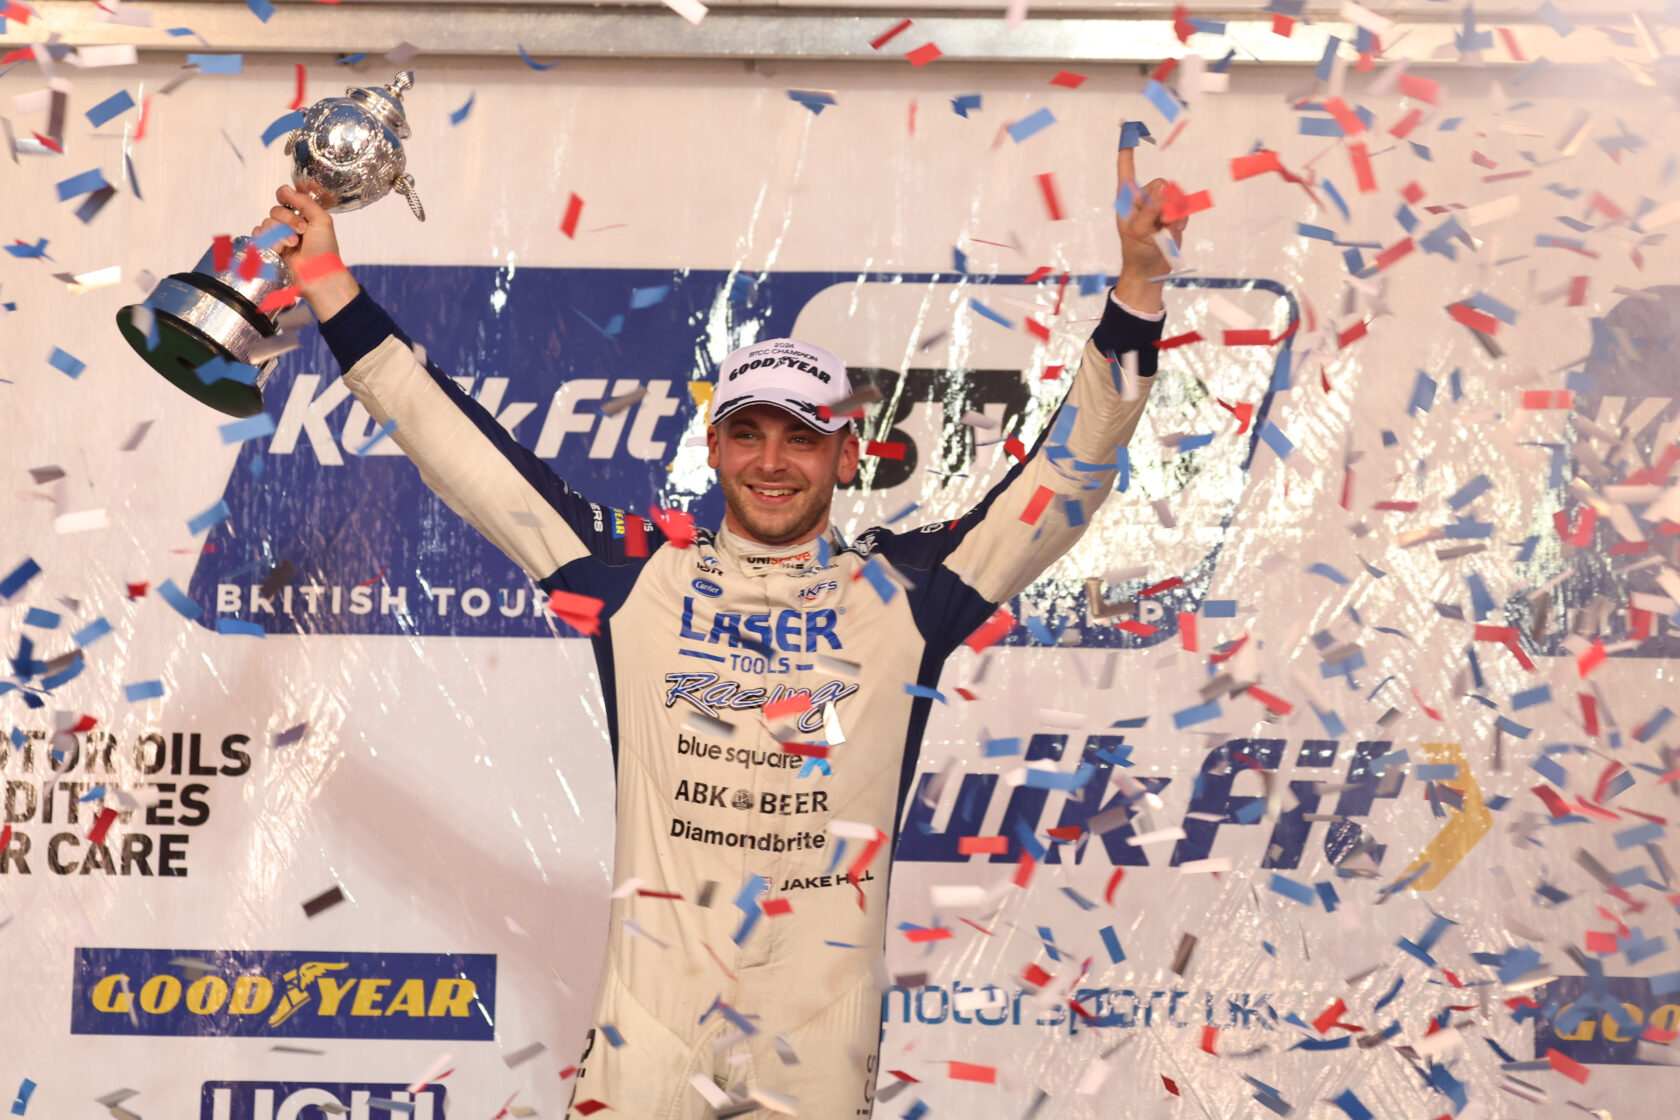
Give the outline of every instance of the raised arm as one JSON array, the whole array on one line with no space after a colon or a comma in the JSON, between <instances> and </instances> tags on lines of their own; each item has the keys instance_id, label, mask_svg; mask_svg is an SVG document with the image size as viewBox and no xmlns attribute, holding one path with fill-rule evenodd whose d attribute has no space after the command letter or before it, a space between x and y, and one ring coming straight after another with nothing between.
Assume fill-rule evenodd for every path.
<instances>
[{"instance_id":1,"label":"raised arm","mask_svg":"<svg viewBox=\"0 0 1680 1120\"><path fill-rule=\"evenodd\" d=\"M645 559L626 555L626 540L613 536L613 517L571 489L545 462L521 444L435 364L419 358L411 341L337 260L337 244L331 216L305 193L283 186L263 230L279 223L294 231L278 249L299 277L299 291L318 317L323 336L344 371L345 382L378 425L394 424L390 436L419 468L423 480L447 504L540 583L591 595L611 601ZM650 549L658 544L657 534L643 534Z\"/></svg>"},{"instance_id":2,"label":"raised arm","mask_svg":"<svg viewBox=\"0 0 1680 1120\"><path fill-rule=\"evenodd\" d=\"M955 646L999 604L1021 592L1081 537L1092 515L1115 484L1120 450L1126 447L1141 416L1156 369L1164 312L1158 277L1171 270L1154 237L1164 230L1177 241L1185 223L1161 223L1164 179L1138 190L1133 179L1133 151L1121 150L1118 168L1122 192L1129 188L1135 199L1129 212L1117 218L1122 252L1121 276L1105 305L1103 318L1087 344L1066 399L1026 460L1012 468L975 509L940 532L876 536L876 542L890 561L923 575L913 599L918 625L929 640Z\"/></svg>"}]
</instances>

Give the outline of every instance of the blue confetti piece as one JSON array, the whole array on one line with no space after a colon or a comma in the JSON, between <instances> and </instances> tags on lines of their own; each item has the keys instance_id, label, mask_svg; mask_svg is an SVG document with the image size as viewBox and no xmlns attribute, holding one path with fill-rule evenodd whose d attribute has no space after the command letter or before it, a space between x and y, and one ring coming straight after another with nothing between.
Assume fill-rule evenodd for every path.
<instances>
[{"instance_id":1,"label":"blue confetti piece","mask_svg":"<svg viewBox=\"0 0 1680 1120\"><path fill-rule=\"evenodd\" d=\"M96 168L65 179L57 183L56 188L59 201L66 201L72 198L102 190L109 186L100 169Z\"/></svg>"},{"instance_id":2,"label":"blue confetti piece","mask_svg":"<svg viewBox=\"0 0 1680 1120\"><path fill-rule=\"evenodd\" d=\"M1055 117L1047 107L1041 107L1029 115L1009 125L1006 130L1013 141L1018 144L1049 127L1055 123Z\"/></svg>"},{"instance_id":3,"label":"blue confetti piece","mask_svg":"<svg viewBox=\"0 0 1680 1120\"><path fill-rule=\"evenodd\" d=\"M535 61L522 45L517 45L518 52L523 62L530 68L537 71L545 71L553 68L559 64L557 63L542 64Z\"/></svg>"},{"instance_id":4,"label":"blue confetti piece","mask_svg":"<svg viewBox=\"0 0 1680 1120\"><path fill-rule=\"evenodd\" d=\"M1131 473L1128 448L1122 446L1116 448L1116 459L1118 470L1117 491L1124 493L1128 490Z\"/></svg>"},{"instance_id":5,"label":"blue confetti piece","mask_svg":"<svg viewBox=\"0 0 1680 1120\"><path fill-rule=\"evenodd\" d=\"M234 362L220 355L218 355L196 368L196 372L201 381L208 385L224 379L247 385L255 385L258 372L255 367L247 364Z\"/></svg>"},{"instance_id":6,"label":"blue confetti piece","mask_svg":"<svg viewBox=\"0 0 1680 1120\"><path fill-rule=\"evenodd\" d=\"M991 309L977 299L971 297L969 302L973 309L986 318L1008 329L1013 330L1015 325L1011 320Z\"/></svg>"},{"instance_id":7,"label":"blue confetti piece","mask_svg":"<svg viewBox=\"0 0 1680 1120\"><path fill-rule=\"evenodd\" d=\"M1351 1088L1345 1090L1330 1102L1346 1114L1350 1120L1373 1120L1373 1113L1360 1101Z\"/></svg>"},{"instance_id":8,"label":"blue confetti piece","mask_svg":"<svg viewBox=\"0 0 1680 1120\"><path fill-rule=\"evenodd\" d=\"M36 1087L36 1083L25 1077L21 1082L16 1098L11 1107L11 1115L24 1116L31 1097Z\"/></svg>"},{"instance_id":9,"label":"blue confetti piece","mask_svg":"<svg viewBox=\"0 0 1680 1120\"><path fill-rule=\"evenodd\" d=\"M354 450L353 454L358 457L366 456L371 450L395 431L397 425L396 420L392 418L385 421L373 435L366 442Z\"/></svg>"},{"instance_id":10,"label":"blue confetti piece","mask_svg":"<svg viewBox=\"0 0 1680 1120\"><path fill-rule=\"evenodd\" d=\"M1200 607L1200 614L1206 618L1236 618L1238 604L1238 600L1205 600Z\"/></svg>"},{"instance_id":11,"label":"blue confetti piece","mask_svg":"<svg viewBox=\"0 0 1680 1120\"><path fill-rule=\"evenodd\" d=\"M1343 738L1347 733L1345 724L1337 712L1333 711L1323 711L1310 704L1329 738Z\"/></svg>"},{"instance_id":12,"label":"blue confetti piece","mask_svg":"<svg viewBox=\"0 0 1680 1120\"><path fill-rule=\"evenodd\" d=\"M197 33L192 29L187 27L175 27L167 30L167 34L174 37L196 36Z\"/></svg>"},{"instance_id":13,"label":"blue confetti piece","mask_svg":"<svg viewBox=\"0 0 1680 1120\"><path fill-rule=\"evenodd\" d=\"M1492 483L1486 474L1479 474L1465 484L1457 491L1448 498L1448 504L1455 510L1461 509L1483 494L1492 489Z\"/></svg>"},{"instance_id":14,"label":"blue confetti piece","mask_svg":"<svg viewBox=\"0 0 1680 1120\"><path fill-rule=\"evenodd\" d=\"M1095 910L1096 905L1071 887L1064 886L1060 888L1062 892L1085 911Z\"/></svg>"},{"instance_id":15,"label":"blue confetti piece","mask_svg":"<svg viewBox=\"0 0 1680 1120\"><path fill-rule=\"evenodd\" d=\"M952 99L951 104L956 115L967 119L969 112L979 110L982 106L982 95L978 93L960 95Z\"/></svg>"},{"instance_id":16,"label":"blue confetti piece","mask_svg":"<svg viewBox=\"0 0 1680 1120\"><path fill-rule=\"evenodd\" d=\"M1496 725L1501 730L1518 738L1526 739L1532 734L1532 729L1517 723L1505 716L1500 716L1496 721Z\"/></svg>"},{"instance_id":17,"label":"blue confetti piece","mask_svg":"<svg viewBox=\"0 0 1680 1120\"><path fill-rule=\"evenodd\" d=\"M630 303L631 310L639 310L657 305L665 299L670 290L670 284L639 288L633 288L631 292Z\"/></svg>"},{"instance_id":18,"label":"blue confetti piece","mask_svg":"<svg viewBox=\"0 0 1680 1120\"><path fill-rule=\"evenodd\" d=\"M1180 114L1181 110L1178 102L1162 83L1152 78L1145 85L1143 94L1163 116L1169 124L1176 122Z\"/></svg>"},{"instance_id":19,"label":"blue confetti piece","mask_svg":"<svg viewBox=\"0 0 1680 1120\"><path fill-rule=\"evenodd\" d=\"M1274 871L1269 884L1269 890L1304 905L1313 906L1317 901L1317 893L1310 885L1297 882Z\"/></svg>"},{"instance_id":20,"label":"blue confetti piece","mask_svg":"<svg viewBox=\"0 0 1680 1120\"><path fill-rule=\"evenodd\" d=\"M1349 579L1334 567L1324 562L1316 562L1307 569L1309 574L1314 574L1330 580L1335 584L1344 586L1350 583Z\"/></svg>"},{"instance_id":21,"label":"blue confetti piece","mask_svg":"<svg viewBox=\"0 0 1680 1120\"><path fill-rule=\"evenodd\" d=\"M187 64L198 68L201 73L219 75L236 75L242 73L243 61L243 54L223 54L189 53L187 57Z\"/></svg>"},{"instance_id":22,"label":"blue confetti piece","mask_svg":"<svg viewBox=\"0 0 1680 1120\"><path fill-rule=\"evenodd\" d=\"M1314 886L1321 902L1326 912L1335 913L1339 904L1339 897L1332 882L1328 881L1315 882Z\"/></svg>"},{"instance_id":23,"label":"blue confetti piece","mask_svg":"<svg viewBox=\"0 0 1680 1120\"><path fill-rule=\"evenodd\" d=\"M1535 16L1547 24L1561 37L1567 37L1576 29L1574 24L1559 10L1551 0L1545 0L1535 12Z\"/></svg>"},{"instance_id":24,"label":"blue confetti piece","mask_svg":"<svg viewBox=\"0 0 1680 1120\"><path fill-rule=\"evenodd\" d=\"M216 620L216 629L219 634L230 635L239 635L263 638L267 636L262 626L256 622L223 617Z\"/></svg>"},{"instance_id":25,"label":"blue confetti piece","mask_svg":"<svg viewBox=\"0 0 1680 1120\"><path fill-rule=\"evenodd\" d=\"M735 900L735 906L742 911L742 924L733 937L734 944L741 945L755 926L763 912L758 899L760 892L768 888L769 882L760 875L752 874L747 879Z\"/></svg>"},{"instance_id":26,"label":"blue confetti piece","mask_svg":"<svg viewBox=\"0 0 1680 1120\"><path fill-rule=\"evenodd\" d=\"M1523 85L1550 67L1551 63L1545 56L1535 58L1510 78L1510 85L1514 87Z\"/></svg>"},{"instance_id":27,"label":"blue confetti piece","mask_svg":"<svg viewBox=\"0 0 1680 1120\"><path fill-rule=\"evenodd\" d=\"M792 100L806 108L814 115L820 115L824 108L835 105L836 101L833 94L823 91L789 89L785 91L788 97Z\"/></svg>"},{"instance_id":28,"label":"blue confetti piece","mask_svg":"<svg viewBox=\"0 0 1680 1120\"><path fill-rule=\"evenodd\" d=\"M84 648L99 638L111 632L112 626L103 616L96 619L72 635L72 641L77 648Z\"/></svg>"},{"instance_id":29,"label":"blue confetti piece","mask_svg":"<svg viewBox=\"0 0 1680 1120\"><path fill-rule=\"evenodd\" d=\"M1336 36L1330 36L1319 61L1315 68L1315 78L1319 81L1328 81L1331 76L1333 64L1338 50L1342 40Z\"/></svg>"},{"instance_id":30,"label":"blue confetti piece","mask_svg":"<svg viewBox=\"0 0 1680 1120\"><path fill-rule=\"evenodd\" d=\"M97 785L90 788L87 792L77 799L79 803L85 803L102 799L105 795L107 788L103 785Z\"/></svg>"},{"instance_id":31,"label":"blue confetti piece","mask_svg":"<svg viewBox=\"0 0 1680 1120\"><path fill-rule=\"evenodd\" d=\"M913 697L932 699L944 703L948 703L945 697L936 689L912 683L905 683L903 687L905 693Z\"/></svg>"},{"instance_id":32,"label":"blue confetti piece","mask_svg":"<svg viewBox=\"0 0 1680 1120\"><path fill-rule=\"evenodd\" d=\"M1680 993L1680 970L1650 977L1649 982L1653 995L1663 998L1676 993Z\"/></svg>"},{"instance_id":33,"label":"blue confetti piece","mask_svg":"<svg viewBox=\"0 0 1680 1120\"><path fill-rule=\"evenodd\" d=\"M1056 636L1041 617L1035 615L1026 617L1025 624L1034 640L1043 645L1052 646L1056 644Z\"/></svg>"},{"instance_id":34,"label":"blue confetti piece","mask_svg":"<svg viewBox=\"0 0 1680 1120\"><path fill-rule=\"evenodd\" d=\"M959 247L953 247L953 270L959 275L966 275L968 272L968 260L966 256Z\"/></svg>"},{"instance_id":35,"label":"blue confetti piece","mask_svg":"<svg viewBox=\"0 0 1680 1120\"><path fill-rule=\"evenodd\" d=\"M1471 572L1464 577L1471 596L1474 617L1478 621L1484 620L1496 610L1496 605L1479 573Z\"/></svg>"},{"instance_id":36,"label":"blue confetti piece","mask_svg":"<svg viewBox=\"0 0 1680 1120\"><path fill-rule=\"evenodd\" d=\"M1666 833L1663 826L1655 822L1647 822L1614 833L1617 850L1623 850L1660 841Z\"/></svg>"},{"instance_id":37,"label":"blue confetti piece","mask_svg":"<svg viewBox=\"0 0 1680 1120\"><path fill-rule=\"evenodd\" d=\"M266 23L275 13L275 6L267 0L246 0L247 5L253 14L262 22Z\"/></svg>"},{"instance_id":38,"label":"blue confetti piece","mask_svg":"<svg viewBox=\"0 0 1680 1120\"><path fill-rule=\"evenodd\" d=\"M1660 732L1669 722L1673 714L1666 706L1662 707L1634 730L1633 735L1635 741L1644 743Z\"/></svg>"},{"instance_id":39,"label":"blue confetti piece","mask_svg":"<svg viewBox=\"0 0 1680 1120\"><path fill-rule=\"evenodd\" d=\"M303 125L304 117L302 110L285 113L276 119L267 126L261 135L261 139L264 147L270 146L274 140L299 128Z\"/></svg>"},{"instance_id":40,"label":"blue confetti piece","mask_svg":"<svg viewBox=\"0 0 1680 1120\"><path fill-rule=\"evenodd\" d=\"M1514 325L1518 317L1516 310L1484 292L1480 292L1463 301L1466 305L1491 315L1508 325Z\"/></svg>"},{"instance_id":41,"label":"blue confetti piece","mask_svg":"<svg viewBox=\"0 0 1680 1120\"><path fill-rule=\"evenodd\" d=\"M1268 420L1262 423L1258 434L1260 439L1270 447L1280 459L1287 459L1295 447L1292 441L1276 426Z\"/></svg>"},{"instance_id":42,"label":"blue confetti piece","mask_svg":"<svg viewBox=\"0 0 1680 1120\"><path fill-rule=\"evenodd\" d=\"M56 629L61 620L61 616L54 612L31 606L26 614L23 625L44 629Z\"/></svg>"},{"instance_id":43,"label":"blue confetti piece","mask_svg":"<svg viewBox=\"0 0 1680 1120\"><path fill-rule=\"evenodd\" d=\"M1452 763L1419 764L1414 770L1414 775L1418 780L1427 782L1456 780L1459 776L1460 770L1459 765Z\"/></svg>"},{"instance_id":44,"label":"blue confetti piece","mask_svg":"<svg viewBox=\"0 0 1680 1120\"><path fill-rule=\"evenodd\" d=\"M610 1023L601 1023L600 1028L608 1043L616 1049L624 1046L624 1039L616 1026Z\"/></svg>"},{"instance_id":45,"label":"blue confetti piece","mask_svg":"<svg viewBox=\"0 0 1680 1120\"><path fill-rule=\"evenodd\" d=\"M201 606L191 599L170 579L157 587L157 593L174 609L185 618L191 620L199 618L203 612Z\"/></svg>"},{"instance_id":46,"label":"blue confetti piece","mask_svg":"<svg viewBox=\"0 0 1680 1120\"><path fill-rule=\"evenodd\" d=\"M225 500L219 500L215 505L188 521L188 528L191 535L196 535L225 520L231 515Z\"/></svg>"},{"instance_id":47,"label":"blue confetti piece","mask_svg":"<svg viewBox=\"0 0 1680 1120\"><path fill-rule=\"evenodd\" d=\"M1150 138L1151 134L1146 124L1141 121L1126 121L1122 123L1118 150L1136 149L1145 138Z\"/></svg>"},{"instance_id":48,"label":"blue confetti piece","mask_svg":"<svg viewBox=\"0 0 1680 1120\"><path fill-rule=\"evenodd\" d=\"M1222 711L1217 699L1203 704L1192 706L1175 712L1173 717L1175 728L1181 729L1221 717Z\"/></svg>"},{"instance_id":49,"label":"blue confetti piece","mask_svg":"<svg viewBox=\"0 0 1680 1120\"><path fill-rule=\"evenodd\" d=\"M1074 773L1027 767L1022 785L1028 788L1072 792L1076 791L1084 785L1089 776L1091 769L1090 763L1082 763Z\"/></svg>"},{"instance_id":50,"label":"blue confetti piece","mask_svg":"<svg viewBox=\"0 0 1680 1120\"><path fill-rule=\"evenodd\" d=\"M860 575L868 581L883 603L889 603L898 590L897 585L888 577L875 556L871 556L869 560L860 571Z\"/></svg>"},{"instance_id":51,"label":"blue confetti piece","mask_svg":"<svg viewBox=\"0 0 1680 1120\"><path fill-rule=\"evenodd\" d=\"M272 417L265 413L260 413L256 415L220 425L219 430L224 445L239 443L272 434L275 430L275 423Z\"/></svg>"},{"instance_id":52,"label":"blue confetti piece","mask_svg":"<svg viewBox=\"0 0 1680 1120\"><path fill-rule=\"evenodd\" d=\"M1017 755L1021 753L1021 740L1017 737L996 739L988 739L982 744L985 757L991 758Z\"/></svg>"},{"instance_id":53,"label":"blue confetti piece","mask_svg":"<svg viewBox=\"0 0 1680 1120\"><path fill-rule=\"evenodd\" d=\"M1415 416L1420 412L1428 413L1432 407L1436 395L1437 383L1420 369L1408 409L1408 415Z\"/></svg>"},{"instance_id":54,"label":"blue confetti piece","mask_svg":"<svg viewBox=\"0 0 1680 1120\"><path fill-rule=\"evenodd\" d=\"M924 1120L929 1111L929 1106L919 1098L913 1102L910 1109L903 1114L901 1120Z\"/></svg>"},{"instance_id":55,"label":"blue confetti piece","mask_svg":"<svg viewBox=\"0 0 1680 1120\"><path fill-rule=\"evenodd\" d=\"M1326 192L1345 220L1351 220L1351 213L1349 208L1339 192L1327 177L1322 181Z\"/></svg>"},{"instance_id":56,"label":"blue confetti piece","mask_svg":"<svg viewBox=\"0 0 1680 1120\"><path fill-rule=\"evenodd\" d=\"M449 114L451 126L457 126L464 122L470 114L476 99L476 91L473 91L463 105Z\"/></svg>"},{"instance_id":57,"label":"blue confetti piece","mask_svg":"<svg viewBox=\"0 0 1680 1120\"><path fill-rule=\"evenodd\" d=\"M1042 862L1047 852L1035 835L1031 826L1024 817L1017 817L1014 823L1013 830L1015 838L1023 851L1037 862Z\"/></svg>"},{"instance_id":58,"label":"blue confetti piece","mask_svg":"<svg viewBox=\"0 0 1680 1120\"><path fill-rule=\"evenodd\" d=\"M1512 706L1514 710L1519 710L1536 705L1550 702L1552 698L1549 686L1543 684L1514 694L1512 698Z\"/></svg>"},{"instance_id":59,"label":"blue confetti piece","mask_svg":"<svg viewBox=\"0 0 1680 1120\"><path fill-rule=\"evenodd\" d=\"M126 700L131 703L150 699L161 698L164 694L164 690L161 680L150 680L124 685L124 692Z\"/></svg>"},{"instance_id":60,"label":"blue confetti piece","mask_svg":"<svg viewBox=\"0 0 1680 1120\"><path fill-rule=\"evenodd\" d=\"M33 559L25 559L0 582L0 599L10 600L31 580L42 570Z\"/></svg>"},{"instance_id":61,"label":"blue confetti piece","mask_svg":"<svg viewBox=\"0 0 1680 1120\"><path fill-rule=\"evenodd\" d=\"M1099 934L1111 958L1111 962L1116 964L1125 962L1126 957L1122 945L1112 925L1099 929Z\"/></svg>"},{"instance_id":62,"label":"blue confetti piece","mask_svg":"<svg viewBox=\"0 0 1680 1120\"><path fill-rule=\"evenodd\" d=\"M1345 137L1345 130L1334 118L1304 115L1298 118L1298 133L1305 136L1336 138Z\"/></svg>"},{"instance_id":63,"label":"blue confetti piece","mask_svg":"<svg viewBox=\"0 0 1680 1120\"><path fill-rule=\"evenodd\" d=\"M131 95L125 90L120 90L86 111L85 115L93 127L97 128L124 112L134 107L135 103Z\"/></svg>"},{"instance_id":64,"label":"blue confetti piece","mask_svg":"<svg viewBox=\"0 0 1680 1120\"><path fill-rule=\"evenodd\" d=\"M1215 433L1203 433L1186 436L1178 441L1175 449L1178 454L1182 455L1206 446L1210 445L1215 437Z\"/></svg>"},{"instance_id":65,"label":"blue confetti piece","mask_svg":"<svg viewBox=\"0 0 1680 1120\"><path fill-rule=\"evenodd\" d=\"M72 379L79 377L86 367L84 363L59 347L54 347L48 359L48 364Z\"/></svg>"}]
</instances>

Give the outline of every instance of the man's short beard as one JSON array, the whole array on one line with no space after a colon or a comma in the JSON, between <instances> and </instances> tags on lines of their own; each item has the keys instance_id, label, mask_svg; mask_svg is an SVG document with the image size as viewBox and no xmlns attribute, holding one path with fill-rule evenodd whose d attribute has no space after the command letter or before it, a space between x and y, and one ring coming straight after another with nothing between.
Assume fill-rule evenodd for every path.
<instances>
[{"instance_id":1,"label":"man's short beard","mask_svg":"<svg viewBox=\"0 0 1680 1120\"><path fill-rule=\"evenodd\" d=\"M832 503L832 493L828 501L813 509L808 517L802 518L788 531L773 535L769 532L769 527L757 521L753 511L746 507L748 499L737 500L735 488L745 492L748 488L745 483L737 482L733 487L724 487L726 504L735 521L743 528L752 539L760 543L778 547L802 542L816 535L817 529L826 519Z\"/></svg>"}]
</instances>

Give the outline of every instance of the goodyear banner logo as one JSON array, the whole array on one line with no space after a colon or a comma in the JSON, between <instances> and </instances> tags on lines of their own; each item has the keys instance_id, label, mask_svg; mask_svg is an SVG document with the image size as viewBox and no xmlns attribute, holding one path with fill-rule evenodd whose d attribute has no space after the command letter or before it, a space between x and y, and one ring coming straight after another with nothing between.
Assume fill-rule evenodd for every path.
<instances>
[{"instance_id":1,"label":"goodyear banner logo","mask_svg":"<svg viewBox=\"0 0 1680 1120\"><path fill-rule=\"evenodd\" d=\"M298 1120L312 1105L325 1115L346 1116L348 1120L372 1120L377 1117L409 1116L414 1120L444 1120L445 1093L442 1085L431 1085L414 1094L402 1083L297 1083L254 1081L206 1081L202 1086L200 1120Z\"/></svg>"},{"instance_id":2,"label":"goodyear banner logo","mask_svg":"<svg viewBox=\"0 0 1680 1120\"><path fill-rule=\"evenodd\" d=\"M463 1040L490 1041L494 1029L496 957L489 954L340 953L320 951L214 951L186 949L79 948L75 950L72 1034Z\"/></svg>"},{"instance_id":3,"label":"goodyear banner logo","mask_svg":"<svg viewBox=\"0 0 1680 1120\"><path fill-rule=\"evenodd\" d=\"M1680 989L1669 975L1654 979L1610 976L1604 978L1602 990L1595 992L1586 977L1563 977L1542 987L1533 995L1543 1009L1557 1008L1536 1028L1535 1053L1542 1056L1552 1048L1583 1064L1642 1064L1637 1055L1639 1036L1649 1028L1670 1032L1680 1030Z\"/></svg>"}]
</instances>

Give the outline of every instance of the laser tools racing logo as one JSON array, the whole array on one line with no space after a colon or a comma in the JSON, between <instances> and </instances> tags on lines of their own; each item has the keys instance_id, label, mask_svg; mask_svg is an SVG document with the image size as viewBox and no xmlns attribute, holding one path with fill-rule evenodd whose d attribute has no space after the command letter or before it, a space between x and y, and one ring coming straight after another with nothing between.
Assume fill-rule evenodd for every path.
<instances>
[{"instance_id":1,"label":"laser tools racing logo","mask_svg":"<svg viewBox=\"0 0 1680 1120\"><path fill-rule=\"evenodd\" d=\"M909 295L912 310L937 298L963 307L994 285L1019 286L1020 277L791 272L766 274L743 287L719 270L519 269L517 274L485 267L381 266L357 270L363 285L501 426L592 501L684 506L702 526L720 522L723 499L714 486L685 491L668 469L687 439L698 433L715 370L694 365L714 348L720 328L748 340L835 329L834 292L864 305L868 318L842 328L860 355ZM221 502L198 520L211 526L188 590L209 629L220 621L256 623L269 633L443 634L540 637L555 633L542 596L505 556L428 492L418 473L345 386L324 344L312 333L301 350L286 356L267 397L275 432L243 443ZM902 449L902 458L871 457L852 488L867 493L872 524L923 500L930 474L962 478L978 462L989 477L1002 474L992 447L978 460L975 448L1021 430L1029 410L1051 408L1066 382L1037 389L1023 376L1027 359L1009 369L883 368L885 358L849 369L853 384L873 383L884 395L861 435ZM1195 609L1211 575L1222 529L1217 516L1211 535L1185 536L1181 589L1141 604L1156 632L1144 638L1108 625L1086 626L1082 607L1072 612L1082 644L1145 646L1174 637L1177 611ZM1243 348L1249 398L1263 391L1249 434L1180 452L1161 476L1177 487L1197 471L1217 473L1230 496L1226 524L1271 398L1272 352ZM1248 291L1292 318L1294 301L1274 282L1185 278L1183 285ZM597 504L595 530L623 536L624 513ZM996 430L982 431L956 421L969 412L983 415ZM1196 378L1184 377L1161 397L1197 392ZM1080 278L1092 301L1106 289L1101 276ZM1004 644L1032 641L1024 627Z\"/></svg>"}]
</instances>

